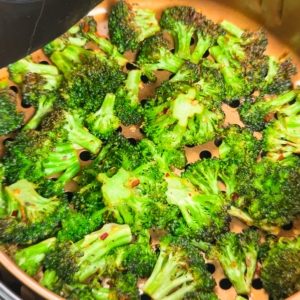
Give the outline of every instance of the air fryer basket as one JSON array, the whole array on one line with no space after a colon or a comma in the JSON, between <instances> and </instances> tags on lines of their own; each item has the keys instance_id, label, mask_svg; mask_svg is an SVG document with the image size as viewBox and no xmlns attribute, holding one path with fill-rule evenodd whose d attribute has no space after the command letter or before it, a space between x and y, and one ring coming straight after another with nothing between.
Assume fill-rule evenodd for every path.
<instances>
[{"instance_id":1,"label":"air fryer basket","mask_svg":"<svg viewBox=\"0 0 300 300\"><path fill-rule=\"evenodd\" d=\"M191 0L187 3L179 0L164 0L156 1L139 0L139 6L156 10L158 18L162 10L169 6L176 5L189 5L204 13L207 17L215 21L228 20L243 28L248 28L253 30L263 27L268 31L269 44L267 53L278 57L284 53L289 55L300 69L300 19L298 15L300 8L300 2L295 0ZM62 298L40 286L37 281L31 278L22 271L8 258L6 254L0 251L0 264L28 288L46 299L52 299L57 300ZM236 294L234 289L226 278L218 261L208 261L208 266L216 280L217 284L215 291L221 300L233 300ZM185 147L188 164L204 157L218 157L218 150L216 144L212 141L203 145L190 148ZM98 30L101 35L108 36L107 21L107 13L116 0L106 0L90 13L98 22ZM156 86L162 81L169 78L170 73L163 71L158 73L158 81L154 84L145 83L143 89L140 90L140 100L145 99L147 95L152 95ZM250 299L255 300L268 300L268 296L262 288L257 273L253 282ZM238 124L243 127L236 110L239 103L235 103L234 107L223 105L226 116L225 124ZM141 139L142 133L138 126L122 127L122 134L133 141ZM12 90L18 93L19 103L19 109L25 112L26 116L25 123L33 114L35 110L31 107L22 106L18 87L11 82ZM300 232L300 220L295 222L286 230L282 229L280 235L285 236L297 236ZM14 133L0 137L0 160L5 150L5 140L14 138ZM238 233L246 225L235 219L231 222L231 230ZM32 55L36 62L49 61L40 49ZM78 152L83 166L90 162L84 160L85 154ZM0 78L7 75L7 70L3 68L0 72ZM289 300L300 299L300 292L292 296ZM298 80L300 85L300 74L294 77L295 86ZM126 52L125 56L132 58L134 54ZM67 190L72 192L72 184ZM130 3L136 3L135 1L126 0Z\"/></svg>"}]
</instances>

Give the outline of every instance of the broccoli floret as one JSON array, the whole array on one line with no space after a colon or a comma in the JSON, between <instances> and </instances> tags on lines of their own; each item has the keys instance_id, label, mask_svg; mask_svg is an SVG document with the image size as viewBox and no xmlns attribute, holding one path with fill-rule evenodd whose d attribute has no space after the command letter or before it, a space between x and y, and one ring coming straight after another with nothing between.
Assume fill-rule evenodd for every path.
<instances>
[{"instance_id":1,"label":"broccoli floret","mask_svg":"<svg viewBox=\"0 0 300 300\"><path fill-rule=\"evenodd\" d=\"M96 44L102 50L112 59L116 60L120 66L122 66L126 65L129 60L120 53L119 52L116 46L112 44L109 40L104 37L100 36L97 31L97 23L93 17L91 16L86 16L79 25L81 32L82 35Z\"/></svg>"},{"instance_id":2,"label":"broccoli floret","mask_svg":"<svg viewBox=\"0 0 300 300\"><path fill-rule=\"evenodd\" d=\"M16 251L13 258L17 265L25 272L30 276L34 276L38 271L38 270L42 264L43 260L48 252L55 248L56 242L56 238L54 237L45 240L34 245L32 245L23 249L19 250Z\"/></svg>"},{"instance_id":3,"label":"broccoli floret","mask_svg":"<svg viewBox=\"0 0 300 300\"><path fill-rule=\"evenodd\" d=\"M172 82L184 82L193 83L200 80L200 70L197 64L192 63L192 62L188 60L186 61L185 61L178 71L169 81Z\"/></svg>"},{"instance_id":4,"label":"broccoli floret","mask_svg":"<svg viewBox=\"0 0 300 300\"><path fill-rule=\"evenodd\" d=\"M70 113L64 110L59 110L57 109L50 114L43 120L42 125L42 131L50 132L52 136L62 142L66 143L70 143L78 145L90 151L94 154L98 152L102 144L102 141L90 133L84 128L83 123L80 116L74 112L73 114Z\"/></svg>"},{"instance_id":5,"label":"broccoli floret","mask_svg":"<svg viewBox=\"0 0 300 300\"><path fill-rule=\"evenodd\" d=\"M12 131L16 130L22 126L25 117L23 112L18 111L16 107L17 103L16 98L16 94L9 89L8 81L7 77L0 80L0 136L5 135Z\"/></svg>"},{"instance_id":6,"label":"broccoli floret","mask_svg":"<svg viewBox=\"0 0 300 300\"><path fill-rule=\"evenodd\" d=\"M258 254L260 241L260 236L258 232L249 228L238 234L230 232L224 234L219 237L216 242L216 245L212 246L208 251L207 257L210 259L218 259L226 275L233 285L237 293L237 294L246 295L250 293L251 284L256 268Z\"/></svg>"},{"instance_id":7,"label":"broccoli floret","mask_svg":"<svg viewBox=\"0 0 300 300\"><path fill-rule=\"evenodd\" d=\"M66 78L62 83L59 91L62 98L57 104L58 107L69 110L75 110L80 109L87 113L94 112L99 109L107 93L115 93L117 89L123 82L126 78L126 74L121 70L119 66L114 60L110 60L94 51L90 51L73 45L66 48L61 52L56 51L51 55L51 59L64 74Z\"/></svg>"},{"instance_id":8,"label":"broccoli floret","mask_svg":"<svg viewBox=\"0 0 300 300\"><path fill-rule=\"evenodd\" d=\"M25 104L34 106L37 109L34 115L24 127L24 130L36 129L47 114L53 111L54 107L54 103L57 99L58 95L57 91L61 83L62 79L62 75L40 75L36 73L28 73L24 76L24 80L22 84L22 99Z\"/></svg>"},{"instance_id":9,"label":"broccoli floret","mask_svg":"<svg viewBox=\"0 0 300 300\"><path fill-rule=\"evenodd\" d=\"M148 101L144 111L144 116L143 129L148 137L149 137L157 144L161 143L162 146L167 149L173 149L180 148L186 145L197 145L202 144L214 138L216 134L222 130L222 123L224 119L224 114L219 103L214 103L197 95L198 89L185 83L169 83L167 82L158 89L156 97Z\"/></svg>"},{"instance_id":10,"label":"broccoli floret","mask_svg":"<svg viewBox=\"0 0 300 300\"><path fill-rule=\"evenodd\" d=\"M241 119L245 124L247 126L253 130L258 131L263 130L270 121L274 119L274 114L277 113L289 115L296 113L300 110L299 105L299 99L293 106L288 104L295 99L299 93L299 90L293 90L291 91L282 93L276 97L263 97L265 96L254 97L250 96L245 98L244 102L242 104L238 109Z\"/></svg>"},{"instance_id":11,"label":"broccoli floret","mask_svg":"<svg viewBox=\"0 0 300 300\"><path fill-rule=\"evenodd\" d=\"M5 170L3 165L0 161L0 218L3 217L7 214L6 209L6 203L4 197L4 189L3 182L5 179Z\"/></svg>"},{"instance_id":12,"label":"broccoli floret","mask_svg":"<svg viewBox=\"0 0 300 300\"><path fill-rule=\"evenodd\" d=\"M272 240L267 242L268 250L264 258L260 257L262 261L261 278L264 288L274 300L280 300L288 298L299 291L299 282L300 278L299 269L299 261L300 238L298 237L292 240L283 237L277 240Z\"/></svg>"},{"instance_id":13,"label":"broccoli floret","mask_svg":"<svg viewBox=\"0 0 300 300\"><path fill-rule=\"evenodd\" d=\"M225 161L226 160L235 160L238 166L239 165L248 163L252 164L257 160L259 153L261 149L261 142L253 136L253 132L246 128L242 128L237 125L229 125L219 137L222 139L222 142L218 149L220 158Z\"/></svg>"},{"instance_id":14,"label":"broccoli floret","mask_svg":"<svg viewBox=\"0 0 300 300\"><path fill-rule=\"evenodd\" d=\"M175 73L178 71L184 62L184 60L176 56L169 50L170 44L169 40L164 37L163 33L159 33L146 39L142 42L138 52L136 61L140 68L143 74L147 76L149 80L155 82L157 78L154 71L159 70L166 70Z\"/></svg>"},{"instance_id":15,"label":"broccoli floret","mask_svg":"<svg viewBox=\"0 0 300 300\"><path fill-rule=\"evenodd\" d=\"M49 270L55 270L59 279L68 284L75 283L80 283L90 276L99 271L98 262L114 248L120 246L130 243L132 239L131 231L129 225L120 225L111 223L109 224L105 224L102 228L87 235L82 239L75 243L70 242L62 243L57 243L56 248L47 254L44 260L44 266Z\"/></svg>"},{"instance_id":16,"label":"broccoli floret","mask_svg":"<svg viewBox=\"0 0 300 300\"><path fill-rule=\"evenodd\" d=\"M165 235L160 241L160 253L157 262L151 275L143 287L143 291L153 299L198 299L217 299L217 296L214 294L213 289L216 284L213 278L206 269L204 260L197 248L195 247L185 239L175 238L169 235Z\"/></svg>"},{"instance_id":17,"label":"broccoli floret","mask_svg":"<svg viewBox=\"0 0 300 300\"><path fill-rule=\"evenodd\" d=\"M119 118L115 115L115 101L116 97L114 94L108 93L105 97L103 102L99 110L91 113L86 117L85 122L87 126L91 133L100 138L108 138L111 134L113 132L119 127L121 123Z\"/></svg>"},{"instance_id":18,"label":"broccoli floret","mask_svg":"<svg viewBox=\"0 0 300 300\"><path fill-rule=\"evenodd\" d=\"M297 70L295 65L292 62L290 58L288 58L283 61L278 60L273 56L268 56L268 72L264 79L261 83L260 87L261 93L266 94L277 94L277 95L292 89L293 85L291 78L291 76L297 74Z\"/></svg>"},{"instance_id":19,"label":"broccoli floret","mask_svg":"<svg viewBox=\"0 0 300 300\"><path fill-rule=\"evenodd\" d=\"M116 97L115 108L117 117L120 119L123 125L128 126L132 124L136 124L141 118L142 114L142 109L139 100L139 90L141 79L141 70L133 70L129 72L124 85L120 85L116 93Z\"/></svg>"},{"instance_id":20,"label":"broccoli floret","mask_svg":"<svg viewBox=\"0 0 300 300\"><path fill-rule=\"evenodd\" d=\"M260 161L248 166L241 172L237 174L240 184L237 185L236 194L233 204L237 209L232 208L229 213L243 220L249 225L254 225L264 230L269 231L275 234L279 234L279 227L288 224L299 216L300 208L297 204L297 198L300 191L298 186L300 159L294 155L277 162L274 162L265 157Z\"/></svg>"},{"instance_id":21,"label":"broccoli floret","mask_svg":"<svg viewBox=\"0 0 300 300\"><path fill-rule=\"evenodd\" d=\"M174 41L175 50L174 54L179 57L183 59L190 59L191 53L190 48L192 37L203 18L202 14L198 13L193 7L185 6L173 6L163 11L161 16L160 23L163 29L167 30L168 33L170 33Z\"/></svg>"},{"instance_id":22,"label":"broccoli floret","mask_svg":"<svg viewBox=\"0 0 300 300\"><path fill-rule=\"evenodd\" d=\"M11 185L4 188L5 192L6 209L7 215L0 219L0 226L1 230L0 235L0 241L6 243L30 244L49 236L59 224L66 214L68 209L67 201L63 198L54 197L50 198L45 198L37 193L33 184L25 179L22 179Z\"/></svg>"},{"instance_id":23,"label":"broccoli floret","mask_svg":"<svg viewBox=\"0 0 300 300\"><path fill-rule=\"evenodd\" d=\"M140 42L149 37L153 35L160 30L158 23L155 17L155 12L151 10L142 8L137 6L131 5L125 1L121 0L111 7L108 19L108 25L109 33L112 43L117 46L120 52L122 53L128 50L135 51L138 47Z\"/></svg>"}]
</instances>

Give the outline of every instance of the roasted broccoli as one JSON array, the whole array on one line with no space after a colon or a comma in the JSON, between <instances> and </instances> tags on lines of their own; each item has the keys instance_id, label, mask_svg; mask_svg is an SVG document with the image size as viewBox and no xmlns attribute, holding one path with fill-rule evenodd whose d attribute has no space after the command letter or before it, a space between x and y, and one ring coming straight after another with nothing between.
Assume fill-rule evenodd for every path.
<instances>
[{"instance_id":1,"label":"roasted broccoli","mask_svg":"<svg viewBox=\"0 0 300 300\"><path fill-rule=\"evenodd\" d=\"M199 81L200 77L200 70L197 64L192 63L192 62L188 60L183 63L183 64L177 72L170 80L170 82L187 82L191 84L192 83Z\"/></svg>"}]
</instances>

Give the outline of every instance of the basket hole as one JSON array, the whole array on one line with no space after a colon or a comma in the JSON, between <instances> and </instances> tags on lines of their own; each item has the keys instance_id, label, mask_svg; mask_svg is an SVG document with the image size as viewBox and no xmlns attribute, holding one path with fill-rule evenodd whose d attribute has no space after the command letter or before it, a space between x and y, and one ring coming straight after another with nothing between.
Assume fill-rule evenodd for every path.
<instances>
[{"instance_id":1,"label":"basket hole","mask_svg":"<svg viewBox=\"0 0 300 300\"><path fill-rule=\"evenodd\" d=\"M89 151L83 151L79 154L79 158L83 161L87 161L91 160L92 155L91 154Z\"/></svg>"},{"instance_id":2,"label":"basket hole","mask_svg":"<svg viewBox=\"0 0 300 300\"><path fill-rule=\"evenodd\" d=\"M216 268L214 264L210 263L206 263L206 268L209 273L213 274L215 272Z\"/></svg>"},{"instance_id":3,"label":"basket hole","mask_svg":"<svg viewBox=\"0 0 300 300\"><path fill-rule=\"evenodd\" d=\"M17 86L10 86L10 88L9 86L10 90L17 94L19 90Z\"/></svg>"},{"instance_id":4,"label":"basket hole","mask_svg":"<svg viewBox=\"0 0 300 300\"><path fill-rule=\"evenodd\" d=\"M140 299L143 300L151 300L151 297L146 294L142 294Z\"/></svg>"},{"instance_id":5,"label":"basket hole","mask_svg":"<svg viewBox=\"0 0 300 300\"><path fill-rule=\"evenodd\" d=\"M171 80L175 75L176 74L172 74L169 76L169 80Z\"/></svg>"},{"instance_id":6,"label":"basket hole","mask_svg":"<svg viewBox=\"0 0 300 300\"><path fill-rule=\"evenodd\" d=\"M145 135L145 130L144 132L143 128L139 128L140 133L144 135Z\"/></svg>"},{"instance_id":7,"label":"basket hole","mask_svg":"<svg viewBox=\"0 0 300 300\"><path fill-rule=\"evenodd\" d=\"M150 81L146 75L142 75L141 77L141 81L146 84L150 83Z\"/></svg>"},{"instance_id":8,"label":"basket hole","mask_svg":"<svg viewBox=\"0 0 300 300\"><path fill-rule=\"evenodd\" d=\"M224 278L219 281L219 286L222 288L220 289L226 290L230 289L232 286L232 284L228 278Z\"/></svg>"},{"instance_id":9,"label":"basket hole","mask_svg":"<svg viewBox=\"0 0 300 300\"><path fill-rule=\"evenodd\" d=\"M23 101L22 100L21 105L23 108L30 108L31 106L31 105L26 103Z\"/></svg>"},{"instance_id":10,"label":"basket hole","mask_svg":"<svg viewBox=\"0 0 300 300\"><path fill-rule=\"evenodd\" d=\"M122 128L123 127L119 126L116 131L120 133L122 132Z\"/></svg>"},{"instance_id":11,"label":"basket hole","mask_svg":"<svg viewBox=\"0 0 300 300\"><path fill-rule=\"evenodd\" d=\"M71 192L65 192L65 194L69 202L71 201L73 197L73 193Z\"/></svg>"},{"instance_id":12,"label":"basket hole","mask_svg":"<svg viewBox=\"0 0 300 300\"><path fill-rule=\"evenodd\" d=\"M206 51L203 56L203 58L205 58L209 56L210 55L209 50L206 50Z\"/></svg>"},{"instance_id":13,"label":"basket hole","mask_svg":"<svg viewBox=\"0 0 300 300\"><path fill-rule=\"evenodd\" d=\"M253 279L252 282L252 287L257 290L262 289L263 287L262 282L260 278L255 278L257 279Z\"/></svg>"},{"instance_id":14,"label":"basket hole","mask_svg":"<svg viewBox=\"0 0 300 300\"><path fill-rule=\"evenodd\" d=\"M196 40L192 37L190 42L190 46L194 45L195 41Z\"/></svg>"},{"instance_id":15,"label":"basket hole","mask_svg":"<svg viewBox=\"0 0 300 300\"><path fill-rule=\"evenodd\" d=\"M244 294L240 295L242 297L248 300L249 299L248 295L242 295Z\"/></svg>"},{"instance_id":16,"label":"basket hole","mask_svg":"<svg viewBox=\"0 0 300 300\"><path fill-rule=\"evenodd\" d=\"M175 53L175 49L171 49L170 52L174 54Z\"/></svg>"},{"instance_id":17,"label":"basket hole","mask_svg":"<svg viewBox=\"0 0 300 300\"><path fill-rule=\"evenodd\" d=\"M11 142L15 141L14 140L13 138L5 138L7 139L3 140L3 145L6 146Z\"/></svg>"},{"instance_id":18,"label":"basket hole","mask_svg":"<svg viewBox=\"0 0 300 300\"><path fill-rule=\"evenodd\" d=\"M214 140L214 144L216 147L220 147L222 143L222 139L220 138L221 139L216 139Z\"/></svg>"},{"instance_id":19,"label":"basket hole","mask_svg":"<svg viewBox=\"0 0 300 300\"><path fill-rule=\"evenodd\" d=\"M191 164L187 164L184 169L185 170L187 170Z\"/></svg>"},{"instance_id":20,"label":"basket hole","mask_svg":"<svg viewBox=\"0 0 300 300\"><path fill-rule=\"evenodd\" d=\"M49 62L47 61L40 61L39 64L48 65L49 65Z\"/></svg>"},{"instance_id":21,"label":"basket hole","mask_svg":"<svg viewBox=\"0 0 300 300\"><path fill-rule=\"evenodd\" d=\"M240 100L234 100L230 102L229 105L231 108L235 108L239 107L240 103Z\"/></svg>"},{"instance_id":22,"label":"basket hole","mask_svg":"<svg viewBox=\"0 0 300 300\"><path fill-rule=\"evenodd\" d=\"M146 107L145 106L147 102L147 99L142 99L140 102L142 107Z\"/></svg>"},{"instance_id":23,"label":"basket hole","mask_svg":"<svg viewBox=\"0 0 300 300\"><path fill-rule=\"evenodd\" d=\"M267 151L263 151L265 150L261 151L261 155L260 153L261 158L265 157L267 155Z\"/></svg>"},{"instance_id":24,"label":"basket hole","mask_svg":"<svg viewBox=\"0 0 300 300\"><path fill-rule=\"evenodd\" d=\"M290 223L283 226L281 228L286 231L291 230L293 227L293 222L290 222Z\"/></svg>"},{"instance_id":25,"label":"basket hole","mask_svg":"<svg viewBox=\"0 0 300 300\"><path fill-rule=\"evenodd\" d=\"M207 150L204 150L200 152L199 157L202 159L207 158L211 158L212 156L211 152Z\"/></svg>"},{"instance_id":26,"label":"basket hole","mask_svg":"<svg viewBox=\"0 0 300 300\"><path fill-rule=\"evenodd\" d=\"M186 145L186 147L191 148L192 148L196 145Z\"/></svg>"},{"instance_id":27,"label":"basket hole","mask_svg":"<svg viewBox=\"0 0 300 300\"><path fill-rule=\"evenodd\" d=\"M127 139L130 144L134 146L138 143L137 142L136 139L132 138L129 138Z\"/></svg>"},{"instance_id":28,"label":"basket hole","mask_svg":"<svg viewBox=\"0 0 300 300\"><path fill-rule=\"evenodd\" d=\"M137 67L131 63L127 63L126 65L126 69L130 71L133 70L137 69Z\"/></svg>"}]
</instances>

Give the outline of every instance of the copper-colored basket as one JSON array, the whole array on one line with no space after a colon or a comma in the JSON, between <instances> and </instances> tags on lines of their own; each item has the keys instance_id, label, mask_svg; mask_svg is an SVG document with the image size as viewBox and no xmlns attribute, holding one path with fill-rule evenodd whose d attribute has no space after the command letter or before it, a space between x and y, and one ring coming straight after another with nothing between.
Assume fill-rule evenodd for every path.
<instances>
[{"instance_id":1,"label":"copper-colored basket","mask_svg":"<svg viewBox=\"0 0 300 300\"><path fill-rule=\"evenodd\" d=\"M288 51L288 56L292 58L294 63L300 66L300 20L298 13L300 10L300 2L295 0L202 0L190 0L187 4L181 0L164 0L156 1L139 0L139 6L146 8L150 8L156 11L158 19L161 11L167 7L174 5L189 5L204 13L209 18L215 21L220 21L225 19L234 23L242 28L248 28L254 30L262 27L266 29L268 33L269 43L267 53L278 57ZM28 288L46 299L57 300L62 298L41 286L37 281L31 278L17 267L13 261L4 253L0 251L0 264ZM98 22L98 30L101 35L108 36L107 21L107 14L110 8L116 1L114 0L105 0L102 4L96 7L90 14L93 15ZM216 280L217 284L215 291L219 298L223 300L233 300L236 295L234 288L222 289L222 281L225 277L224 272L217 261L208 261L216 267L213 275ZM218 157L218 150L213 141L203 145L185 149L189 163L198 160L202 151L209 151L212 157ZM154 84L144 84L143 89L140 90L140 100L144 99L148 95L153 94L154 88L163 80L168 78L171 73L165 72L160 72L158 82ZM226 105L223 106L226 116L225 125L229 123L243 125L240 120L236 109ZM128 138L140 139L142 136L138 126L131 126L129 127L122 127L122 134ZM268 296L262 288L258 289L258 286L253 285L249 299L256 300L267 300ZM289 237L298 235L300 231L300 221L293 223L293 228L290 230L282 230L280 235ZM20 93L18 93L19 101L19 109L25 112L26 116L25 122L30 119L34 112L34 108L26 108L22 107L20 99ZM231 231L238 232L246 226L241 222L235 219L231 223ZM13 138L13 133L5 136L0 137L0 159L3 155L5 150L4 144L6 139ZM43 61L49 61L40 50L33 54L33 59L38 62ZM7 76L7 70L3 68L0 72L0 78ZM287 299L292 300L300 299L300 292ZM295 86L300 77L295 75L294 80ZM125 56L132 57L134 54L126 52ZM131 4L137 2L128 0ZM82 161L82 166L88 162ZM16 86L12 81L11 86ZM256 274L255 278L259 278Z\"/></svg>"}]
</instances>

